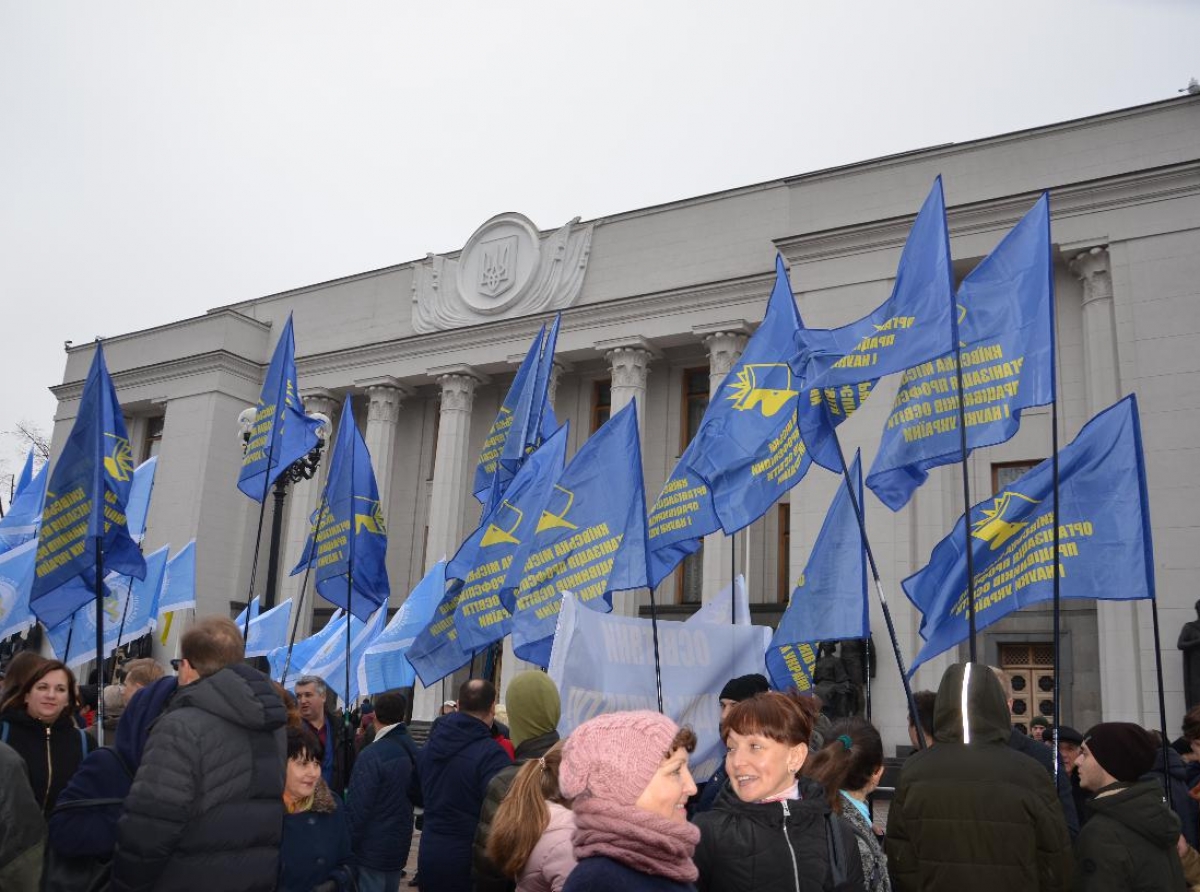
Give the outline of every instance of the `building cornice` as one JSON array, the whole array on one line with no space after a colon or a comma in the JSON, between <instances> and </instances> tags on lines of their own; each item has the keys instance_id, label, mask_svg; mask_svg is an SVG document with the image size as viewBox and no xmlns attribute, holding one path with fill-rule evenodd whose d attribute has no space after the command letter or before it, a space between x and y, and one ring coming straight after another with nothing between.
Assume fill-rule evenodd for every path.
<instances>
[{"instance_id":1,"label":"building cornice","mask_svg":"<svg viewBox=\"0 0 1200 892\"><path fill-rule=\"evenodd\" d=\"M164 362L123 370L110 374L117 392L160 385L186 378L213 372L223 372L232 374L243 379L257 387L261 384L266 366L224 350L217 350ZM85 381L79 380L52 386L50 390L60 403L80 399Z\"/></svg>"}]
</instances>

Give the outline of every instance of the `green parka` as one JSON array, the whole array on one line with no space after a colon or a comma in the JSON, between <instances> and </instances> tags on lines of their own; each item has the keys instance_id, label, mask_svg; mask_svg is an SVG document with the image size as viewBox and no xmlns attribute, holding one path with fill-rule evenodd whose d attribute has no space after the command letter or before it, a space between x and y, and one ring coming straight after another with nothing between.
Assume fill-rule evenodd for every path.
<instances>
[{"instance_id":1,"label":"green parka","mask_svg":"<svg viewBox=\"0 0 1200 892\"><path fill-rule=\"evenodd\" d=\"M1180 820L1163 802L1163 786L1154 780L1113 786L1101 790L1087 805L1093 817L1084 825L1076 844L1077 870L1076 888L1082 892L1182 892L1186 889L1182 866L1176 847L1180 834Z\"/></svg>"},{"instance_id":2,"label":"green parka","mask_svg":"<svg viewBox=\"0 0 1200 892\"><path fill-rule=\"evenodd\" d=\"M1067 828L1051 779L1036 761L1007 747L1010 722L1005 696L997 679L985 664L953 664L944 676L935 701L934 728L935 745L910 757L903 767L895 798L889 810L885 849L895 892L1063 892L1071 887L1072 855Z\"/></svg>"}]
</instances>

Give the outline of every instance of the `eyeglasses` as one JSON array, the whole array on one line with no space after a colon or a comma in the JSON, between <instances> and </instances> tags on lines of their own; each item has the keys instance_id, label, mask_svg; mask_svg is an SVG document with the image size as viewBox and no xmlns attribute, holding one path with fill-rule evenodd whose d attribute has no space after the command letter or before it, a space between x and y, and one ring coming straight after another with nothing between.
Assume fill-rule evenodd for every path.
<instances>
[{"instance_id":1,"label":"eyeglasses","mask_svg":"<svg viewBox=\"0 0 1200 892\"><path fill-rule=\"evenodd\" d=\"M180 658L175 658L170 660L170 664L172 668L175 672L179 671L182 665L183 660Z\"/></svg>"}]
</instances>

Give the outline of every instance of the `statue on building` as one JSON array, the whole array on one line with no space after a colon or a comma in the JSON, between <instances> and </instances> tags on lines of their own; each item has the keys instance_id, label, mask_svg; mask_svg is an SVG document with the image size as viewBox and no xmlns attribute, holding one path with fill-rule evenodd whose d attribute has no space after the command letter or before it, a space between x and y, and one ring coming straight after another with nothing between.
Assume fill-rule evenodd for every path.
<instances>
[{"instance_id":1,"label":"statue on building","mask_svg":"<svg viewBox=\"0 0 1200 892\"><path fill-rule=\"evenodd\" d=\"M823 712L832 719L853 716L857 710L857 695L842 660L837 656L837 642L824 642L819 645L818 658L813 669L814 692L823 702Z\"/></svg>"},{"instance_id":2,"label":"statue on building","mask_svg":"<svg viewBox=\"0 0 1200 892\"><path fill-rule=\"evenodd\" d=\"M875 651L872 638L868 637L863 639L851 639L842 641L839 648L841 659L853 691L856 707L854 715L864 715L866 702L866 684L868 676L873 679L876 675L876 666Z\"/></svg>"},{"instance_id":3,"label":"statue on building","mask_svg":"<svg viewBox=\"0 0 1200 892\"><path fill-rule=\"evenodd\" d=\"M1183 653L1183 670L1185 701L1185 707L1189 709L1200 703L1200 600L1195 603L1197 619L1184 624L1179 635L1177 646Z\"/></svg>"}]
</instances>

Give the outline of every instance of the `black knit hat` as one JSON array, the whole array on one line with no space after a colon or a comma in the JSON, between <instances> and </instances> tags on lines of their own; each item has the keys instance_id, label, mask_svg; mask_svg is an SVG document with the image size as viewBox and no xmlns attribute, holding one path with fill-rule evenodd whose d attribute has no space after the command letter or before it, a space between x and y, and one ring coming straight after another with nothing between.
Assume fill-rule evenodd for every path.
<instances>
[{"instance_id":1,"label":"black knit hat","mask_svg":"<svg viewBox=\"0 0 1200 892\"><path fill-rule=\"evenodd\" d=\"M1109 722L1099 724L1090 729L1084 742L1091 754L1105 771L1117 780L1123 782L1135 782L1153 767L1155 755L1158 744L1154 736L1137 724L1125 722Z\"/></svg>"},{"instance_id":2,"label":"black knit hat","mask_svg":"<svg viewBox=\"0 0 1200 892\"><path fill-rule=\"evenodd\" d=\"M1059 743L1070 743L1078 745L1082 744L1084 740L1084 736L1077 730L1068 726L1059 726L1057 733ZM1043 736L1049 737L1048 734Z\"/></svg>"},{"instance_id":3,"label":"black knit hat","mask_svg":"<svg viewBox=\"0 0 1200 892\"><path fill-rule=\"evenodd\" d=\"M766 678L760 674L750 674L729 680L719 693L719 700L729 699L739 702L749 699L759 693L763 693L769 690L769 685Z\"/></svg>"}]
</instances>

